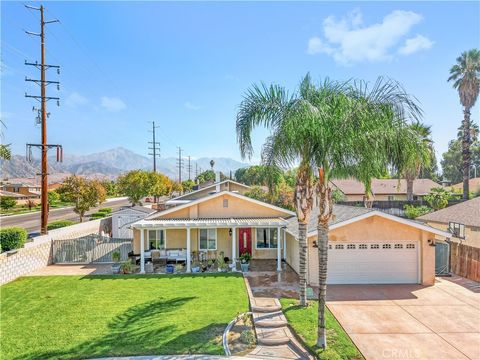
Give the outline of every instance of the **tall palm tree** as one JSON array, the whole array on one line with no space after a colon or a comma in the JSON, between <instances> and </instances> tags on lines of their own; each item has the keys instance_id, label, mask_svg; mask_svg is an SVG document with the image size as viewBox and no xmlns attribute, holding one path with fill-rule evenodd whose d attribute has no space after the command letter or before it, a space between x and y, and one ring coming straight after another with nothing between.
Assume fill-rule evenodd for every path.
<instances>
[{"instance_id":1,"label":"tall palm tree","mask_svg":"<svg viewBox=\"0 0 480 360\"><path fill-rule=\"evenodd\" d=\"M317 231L318 240L319 276L318 347L326 347L325 312L329 222L333 209L331 178L354 178L364 183L368 194L371 190L371 179L384 173L387 166L393 166L399 175L404 171L412 154L420 149L420 139L407 122L407 117L418 121L421 117L421 111L416 102L395 81L379 79L371 90L362 82L349 82L343 83L327 80L316 87L308 75L302 81L298 92L289 97L285 90L277 86L265 87L255 87L247 93L237 117L237 133L242 155L252 155L250 135L255 126L264 125L273 132L267 139L262 150L262 162L270 164L289 164L300 161L295 194L297 215L299 219L299 240L301 257L306 246L306 231L315 193L318 200L319 211ZM314 170L319 175L315 185L312 179Z\"/></svg>"},{"instance_id":2,"label":"tall palm tree","mask_svg":"<svg viewBox=\"0 0 480 360\"><path fill-rule=\"evenodd\" d=\"M470 148L471 141L470 134L470 109L474 106L480 91L480 51L477 49L473 49L464 52L456 59L456 63L450 70L450 76L447 81L453 81L453 87L458 90L460 101L464 109L464 118L462 122L463 133L462 142L462 161L463 183L463 199L468 201L469 195Z\"/></svg>"},{"instance_id":3,"label":"tall palm tree","mask_svg":"<svg viewBox=\"0 0 480 360\"><path fill-rule=\"evenodd\" d=\"M404 172L404 176L406 180L407 188L407 201L413 201L413 190L414 180L418 178L421 171L424 169L428 168L435 159L433 144L431 137L431 127L420 122L416 122L410 125L411 129L417 134L420 140L421 147L418 152L414 152L406 155L410 155L410 159L407 160L409 163Z\"/></svg>"}]
</instances>

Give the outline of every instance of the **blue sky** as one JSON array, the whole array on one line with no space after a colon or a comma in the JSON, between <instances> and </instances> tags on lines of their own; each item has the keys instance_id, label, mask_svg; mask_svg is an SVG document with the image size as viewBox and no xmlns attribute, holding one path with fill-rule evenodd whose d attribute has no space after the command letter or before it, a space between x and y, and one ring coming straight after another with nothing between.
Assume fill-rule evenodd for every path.
<instances>
[{"instance_id":1,"label":"blue sky","mask_svg":"<svg viewBox=\"0 0 480 360\"><path fill-rule=\"evenodd\" d=\"M61 80L61 89L48 88L48 96L61 96L61 107L49 102L48 142L63 144L65 153L85 154L122 146L146 156L149 122L155 120L159 126L162 157L175 156L178 145L191 157L224 156L240 159L235 133L235 115L243 93L253 82L276 82L293 90L306 71L316 79L327 77L338 79L358 78L371 81L381 74L401 82L409 92L419 99L425 113L424 122L431 125L438 158L447 148L447 144L455 135L462 118L462 112L456 91L446 81L449 69L461 51L480 46L480 6L478 2L319 2L291 3L257 2L199 3L125 2L45 2L47 19L58 18L62 23L47 25L47 63L61 64L61 74L49 71L48 80ZM25 59L32 61L39 60L39 40L24 34L22 29L38 31L39 13L24 8L21 2L1 2L1 116L7 127L4 131L4 142L11 143L15 153L24 154L25 142L39 142L40 130L34 123L33 100L24 98L24 92L38 93L38 85L25 83L24 76L39 77L37 70L23 65ZM258 151L267 132L260 130L254 134ZM474 122L479 122L479 105L472 111Z\"/></svg>"}]
</instances>

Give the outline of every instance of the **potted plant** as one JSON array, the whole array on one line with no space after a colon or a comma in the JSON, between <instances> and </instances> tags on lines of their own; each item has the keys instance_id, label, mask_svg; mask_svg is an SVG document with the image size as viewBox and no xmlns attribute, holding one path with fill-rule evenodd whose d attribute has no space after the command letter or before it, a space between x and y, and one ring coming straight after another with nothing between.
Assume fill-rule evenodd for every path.
<instances>
[{"instance_id":1,"label":"potted plant","mask_svg":"<svg viewBox=\"0 0 480 360\"><path fill-rule=\"evenodd\" d=\"M126 274L132 273L133 269L133 266L131 262L129 261L125 261L120 265L120 269L121 273Z\"/></svg>"},{"instance_id":2,"label":"potted plant","mask_svg":"<svg viewBox=\"0 0 480 360\"><path fill-rule=\"evenodd\" d=\"M223 256L221 255L217 258L217 262L218 272L226 272L228 269L228 265L224 260Z\"/></svg>"},{"instance_id":3,"label":"potted plant","mask_svg":"<svg viewBox=\"0 0 480 360\"><path fill-rule=\"evenodd\" d=\"M175 273L179 273L183 272L184 266L181 264L176 264L175 267Z\"/></svg>"},{"instance_id":4,"label":"potted plant","mask_svg":"<svg viewBox=\"0 0 480 360\"><path fill-rule=\"evenodd\" d=\"M198 261L194 261L192 265L192 273L199 273L200 271L200 263Z\"/></svg>"},{"instance_id":5,"label":"potted plant","mask_svg":"<svg viewBox=\"0 0 480 360\"><path fill-rule=\"evenodd\" d=\"M249 264L251 260L252 257L250 253L249 252L245 252L240 255L241 268L242 272L248 272L249 268Z\"/></svg>"},{"instance_id":6,"label":"potted plant","mask_svg":"<svg viewBox=\"0 0 480 360\"><path fill-rule=\"evenodd\" d=\"M112 269L112 273L118 273L120 270L120 261L121 255L119 251L117 250L112 253L112 262L113 260Z\"/></svg>"}]
</instances>

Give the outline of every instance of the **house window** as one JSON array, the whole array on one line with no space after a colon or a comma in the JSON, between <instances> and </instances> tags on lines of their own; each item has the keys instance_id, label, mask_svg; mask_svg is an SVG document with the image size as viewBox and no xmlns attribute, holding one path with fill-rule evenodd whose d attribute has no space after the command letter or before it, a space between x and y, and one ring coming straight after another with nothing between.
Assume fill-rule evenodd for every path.
<instances>
[{"instance_id":1,"label":"house window","mask_svg":"<svg viewBox=\"0 0 480 360\"><path fill-rule=\"evenodd\" d=\"M371 244L370 247L372 249L379 249L379 244Z\"/></svg>"},{"instance_id":2,"label":"house window","mask_svg":"<svg viewBox=\"0 0 480 360\"><path fill-rule=\"evenodd\" d=\"M348 244L347 247L347 249L356 249L356 248L355 244Z\"/></svg>"},{"instance_id":3,"label":"house window","mask_svg":"<svg viewBox=\"0 0 480 360\"><path fill-rule=\"evenodd\" d=\"M335 249L344 249L344 245L338 244L336 246L335 244Z\"/></svg>"},{"instance_id":4,"label":"house window","mask_svg":"<svg viewBox=\"0 0 480 360\"><path fill-rule=\"evenodd\" d=\"M200 250L217 250L217 234L216 229L200 229L199 232L199 241L200 247L199 245Z\"/></svg>"},{"instance_id":5,"label":"house window","mask_svg":"<svg viewBox=\"0 0 480 360\"><path fill-rule=\"evenodd\" d=\"M365 244L360 244L359 247L359 249L367 249L367 245Z\"/></svg>"},{"instance_id":6,"label":"house window","mask_svg":"<svg viewBox=\"0 0 480 360\"><path fill-rule=\"evenodd\" d=\"M223 206L224 208L228 208L228 199L224 199L223 202Z\"/></svg>"},{"instance_id":7,"label":"house window","mask_svg":"<svg viewBox=\"0 0 480 360\"><path fill-rule=\"evenodd\" d=\"M163 230L149 230L148 233L148 240L150 245L150 249L156 249L160 250L161 249L165 249L165 231Z\"/></svg>"},{"instance_id":8,"label":"house window","mask_svg":"<svg viewBox=\"0 0 480 360\"><path fill-rule=\"evenodd\" d=\"M395 244L394 248L397 249L403 249L403 244Z\"/></svg>"},{"instance_id":9,"label":"house window","mask_svg":"<svg viewBox=\"0 0 480 360\"><path fill-rule=\"evenodd\" d=\"M391 244L383 244L382 248L385 249L391 249Z\"/></svg>"},{"instance_id":10,"label":"house window","mask_svg":"<svg viewBox=\"0 0 480 360\"><path fill-rule=\"evenodd\" d=\"M259 249L276 249L278 245L278 238L277 229L275 228L257 228L256 231L256 248Z\"/></svg>"},{"instance_id":11,"label":"house window","mask_svg":"<svg viewBox=\"0 0 480 360\"><path fill-rule=\"evenodd\" d=\"M450 231L454 236L458 238L465 239L465 225L463 224L453 222L449 222L449 229Z\"/></svg>"},{"instance_id":12,"label":"house window","mask_svg":"<svg viewBox=\"0 0 480 360\"><path fill-rule=\"evenodd\" d=\"M395 196L391 195L388 195L388 201L394 201L395 200Z\"/></svg>"},{"instance_id":13,"label":"house window","mask_svg":"<svg viewBox=\"0 0 480 360\"><path fill-rule=\"evenodd\" d=\"M406 247L406 249L414 249L415 248L415 244L409 243L411 244L407 244Z\"/></svg>"}]
</instances>

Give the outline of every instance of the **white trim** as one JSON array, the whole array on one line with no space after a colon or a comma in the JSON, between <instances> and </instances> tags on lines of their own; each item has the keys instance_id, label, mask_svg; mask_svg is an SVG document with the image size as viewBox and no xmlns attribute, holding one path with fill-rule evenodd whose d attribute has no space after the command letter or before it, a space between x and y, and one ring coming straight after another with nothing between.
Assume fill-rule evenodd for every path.
<instances>
[{"instance_id":1,"label":"white trim","mask_svg":"<svg viewBox=\"0 0 480 360\"><path fill-rule=\"evenodd\" d=\"M194 228L229 228L233 226L240 227L248 227L257 228L283 226L288 225L287 221L281 218L271 218L265 219L261 218L257 219L254 218L250 219L236 219L232 218L228 219L223 219L178 219L140 220L130 226L133 228L140 229L145 228L152 229L181 229L188 226Z\"/></svg>"},{"instance_id":2,"label":"white trim","mask_svg":"<svg viewBox=\"0 0 480 360\"><path fill-rule=\"evenodd\" d=\"M279 211L291 216L297 215L293 212L270 204L254 199L248 197L237 193L226 191L222 191L196 200L195 200L186 204L181 205L159 212L151 214L144 219L147 220L157 219L162 216L172 213L206 201L210 200L223 195L227 195L231 196L254 203L274 210Z\"/></svg>"},{"instance_id":3,"label":"white trim","mask_svg":"<svg viewBox=\"0 0 480 360\"><path fill-rule=\"evenodd\" d=\"M215 249L208 249L208 230L211 230L212 228L204 228L198 228L197 232L198 244L198 250L201 251L217 251L218 249L218 235L217 228L213 228L214 230L215 230ZM207 230L207 247L206 249L202 249L201 247L200 234L202 229Z\"/></svg>"},{"instance_id":4,"label":"white trim","mask_svg":"<svg viewBox=\"0 0 480 360\"><path fill-rule=\"evenodd\" d=\"M374 210L361 215L360 215L338 223L332 225L328 228L331 230L345 226L361 220L363 220L373 216L378 216L410 226L442 236L449 238L453 236L448 232L444 231L425 225L419 223L382 212L380 211ZM307 237L318 235L316 230L307 233Z\"/></svg>"},{"instance_id":5,"label":"white trim","mask_svg":"<svg viewBox=\"0 0 480 360\"><path fill-rule=\"evenodd\" d=\"M167 202L173 200L179 200L183 198L184 197L197 193L201 191L218 186L220 186L225 183L228 182L234 183L234 184L242 186L246 188L246 189L250 189L251 187L247 185L228 179L217 183L214 183L205 187L199 189L182 195L167 201ZM231 187L227 188L230 189L230 188ZM229 191L231 190L226 190Z\"/></svg>"}]
</instances>

